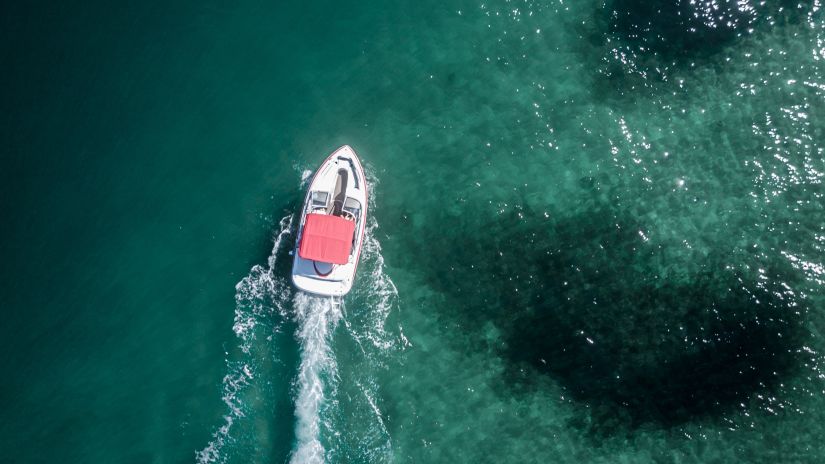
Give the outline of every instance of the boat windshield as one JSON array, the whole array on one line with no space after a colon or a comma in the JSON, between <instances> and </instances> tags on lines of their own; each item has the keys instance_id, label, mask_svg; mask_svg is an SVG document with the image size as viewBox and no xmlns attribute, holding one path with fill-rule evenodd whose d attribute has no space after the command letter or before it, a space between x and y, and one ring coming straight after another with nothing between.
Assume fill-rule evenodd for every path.
<instances>
[{"instance_id":1,"label":"boat windshield","mask_svg":"<svg viewBox=\"0 0 825 464\"><path fill-rule=\"evenodd\" d=\"M360 202L354 198L350 197L347 197L344 203L343 210L347 211L357 216L360 212L361 206Z\"/></svg>"},{"instance_id":2,"label":"boat windshield","mask_svg":"<svg viewBox=\"0 0 825 464\"><path fill-rule=\"evenodd\" d=\"M329 193L321 191L313 191L311 194L311 204L312 210L319 209L326 209L329 199Z\"/></svg>"}]
</instances>

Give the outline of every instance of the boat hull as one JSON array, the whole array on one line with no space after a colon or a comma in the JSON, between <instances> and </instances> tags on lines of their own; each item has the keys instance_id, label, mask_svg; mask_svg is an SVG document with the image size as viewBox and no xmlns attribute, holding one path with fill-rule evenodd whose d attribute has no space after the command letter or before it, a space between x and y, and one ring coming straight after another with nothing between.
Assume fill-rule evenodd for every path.
<instances>
[{"instance_id":1,"label":"boat hull","mask_svg":"<svg viewBox=\"0 0 825 464\"><path fill-rule=\"evenodd\" d=\"M346 145L334 151L315 172L309 184L302 210L293 256L292 281L299 290L322 296L344 296L350 291L353 285L363 244L367 220L368 188L363 168L354 150ZM308 214L330 214L342 216L355 221L351 250L344 264L335 264L312 260L301 256L301 241Z\"/></svg>"}]
</instances>

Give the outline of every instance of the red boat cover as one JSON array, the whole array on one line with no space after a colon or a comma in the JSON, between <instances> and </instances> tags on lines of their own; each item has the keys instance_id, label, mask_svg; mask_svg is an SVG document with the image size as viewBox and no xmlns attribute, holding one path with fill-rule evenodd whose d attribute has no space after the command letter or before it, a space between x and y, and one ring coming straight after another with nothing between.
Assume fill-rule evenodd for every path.
<instances>
[{"instance_id":1,"label":"red boat cover","mask_svg":"<svg viewBox=\"0 0 825 464\"><path fill-rule=\"evenodd\" d=\"M321 214L307 214L299 249L300 258L328 263L339 264L346 264L350 253L354 233L355 223L340 217Z\"/></svg>"}]
</instances>

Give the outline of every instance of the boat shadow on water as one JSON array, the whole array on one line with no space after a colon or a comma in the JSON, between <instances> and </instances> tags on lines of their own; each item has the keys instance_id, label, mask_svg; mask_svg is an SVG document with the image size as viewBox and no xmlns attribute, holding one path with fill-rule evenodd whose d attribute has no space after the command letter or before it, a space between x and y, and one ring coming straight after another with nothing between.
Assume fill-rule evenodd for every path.
<instances>
[{"instance_id":1,"label":"boat shadow on water","mask_svg":"<svg viewBox=\"0 0 825 464\"><path fill-rule=\"evenodd\" d=\"M564 395L586 410L570 424L600 436L651 424L668 428L698 419L720 418L758 398L782 397L780 388L811 357L802 350L806 337L804 304L791 292L796 274L788 267L762 262L763 274L743 270L760 258L732 252L713 256L690 250L681 243L659 243L640 236L638 224L606 208L559 219L522 210L479 225L461 224L461 249L455 248L456 238L444 236L426 245L437 259L429 263L430 284L450 299L450 306L479 349L491 348L507 365L502 385L508 390L525 393L542 387L549 380L562 388ZM484 341L485 328L492 323L501 335L495 342ZM457 272L436 272L453 266Z\"/></svg>"}]
</instances>

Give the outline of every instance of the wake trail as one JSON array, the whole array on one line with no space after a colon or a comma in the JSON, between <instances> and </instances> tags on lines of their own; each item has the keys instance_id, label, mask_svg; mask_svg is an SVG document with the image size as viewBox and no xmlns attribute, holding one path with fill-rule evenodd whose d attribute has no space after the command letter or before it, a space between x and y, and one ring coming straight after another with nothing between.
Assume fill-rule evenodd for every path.
<instances>
[{"instance_id":1,"label":"wake trail","mask_svg":"<svg viewBox=\"0 0 825 464\"><path fill-rule=\"evenodd\" d=\"M304 293L297 293L294 299L294 311L299 327L297 333L301 346L301 361L297 378L298 394L295 402L296 428L296 439L297 445L291 459L293 464L306 464L323 463L325 459L325 451L320 439L321 434L322 410L327 404L326 400L327 394L334 397L337 374L337 367L335 357L329 343L330 337L342 316L340 301L332 298L312 296Z\"/></svg>"},{"instance_id":2,"label":"wake trail","mask_svg":"<svg viewBox=\"0 0 825 464\"><path fill-rule=\"evenodd\" d=\"M287 313L287 304L292 292L287 282L275 276L273 272L279 256L291 242L293 215L282 217L279 223L279 228L266 266L255 265L245 277L236 284L233 330L237 338L240 355L237 359L226 358L227 372L222 381L222 399L228 411L223 415L223 424L213 432L212 438L205 448L195 453L198 464L223 463L229 458L225 448L234 441L231 434L232 427L247 416L248 402L245 398L256 383L265 383L268 379L258 379L258 367L270 355L265 345L271 338L272 334L279 331L281 323L271 317L274 312L284 317Z\"/></svg>"}]
</instances>

